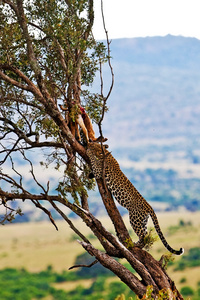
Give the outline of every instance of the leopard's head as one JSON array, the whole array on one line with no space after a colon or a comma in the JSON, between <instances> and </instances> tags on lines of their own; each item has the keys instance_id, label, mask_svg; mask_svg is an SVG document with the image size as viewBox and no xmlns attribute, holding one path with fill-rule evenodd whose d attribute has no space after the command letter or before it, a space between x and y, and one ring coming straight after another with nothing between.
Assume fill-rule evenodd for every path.
<instances>
[{"instance_id":1,"label":"leopard's head","mask_svg":"<svg viewBox=\"0 0 200 300\"><path fill-rule=\"evenodd\" d=\"M104 155L108 154L109 152L106 150L106 146L99 144L101 143L92 142L90 143L88 143L86 152L90 159L93 158L97 159L98 160L99 160L103 159Z\"/></svg>"},{"instance_id":2,"label":"leopard's head","mask_svg":"<svg viewBox=\"0 0 200 300\"><path fill-rule=\"evenodd\" d=\"M86 152L90 160L92 168L92 172L96 179L102 178L103 162L107 155L109 155L109 153L105 148L105 147L98 143L92 142L93 143L88 143ZM103 146L103 150L102 148Z\"/></svg>"}]
</instances>

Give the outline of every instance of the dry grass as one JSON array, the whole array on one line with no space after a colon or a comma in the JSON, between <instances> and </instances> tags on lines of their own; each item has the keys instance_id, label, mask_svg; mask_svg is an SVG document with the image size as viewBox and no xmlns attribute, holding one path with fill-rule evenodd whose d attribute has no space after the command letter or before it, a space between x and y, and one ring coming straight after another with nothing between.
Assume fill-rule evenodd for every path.
<instances>
[{"instance_id":1,"label":"dry grass","mask_svg":"<svg viewBox=\"0 0 200 300\"><path fill-rule=\"evenodd\" d=\"M10 267L17 268L25 268L30 271L34 272L46 269L47 265L51 265L55 270L59 272L67 269L74 264L75 258L84 251L76 240L71 240L73 233L65 221L58 221L57 225L60 231L56 231L50 222L15 224L6 225L1 227L0 236L1 243L0 254L0 268ZM185 212L179 212L161 213L157 215L162 229L170 245L174 248L178 249L183 246L186 251L191 248L200 246L200 212L191 213ZM196 288L197 284L200 280L200 267L174 272L172 267L168 269L169 274L175 281L179 287L183 285L178 283L184 277L187 279L185 285L189 285ZM189 221L192 223L192 228L184 229L179 230L172 235L168 234L168 230L169 226L177 225L180 220ZM167 252L160 240L153 245L151 252L153 256L158 259ZM75 220L74 223L85 235L92 233L81 220ZM102 217L101 221L106 228L113 230L113 226L107 217ZM131 228L129 223L128 216L125 216L124 219L129 229ZM91 286L91 281L84 280L84 286ZM99 241L92 241L96 247L100 247ZM75 286L71 286L74 283L69 283L70 286L62 287L64 288L71 289ZM175 260L180 259L176 255ZM152 226L151 221L148 225Z\"/></svg>"},{"instance_id":2,"label":"dry grass","mask_svg":"<svg viewBox=\"0 0 200 300\"><path fill-rule=\"evenodd\" d=\"M84 251L80 245L78 244L76 240L71 240L73 233L66 222L58 220L57 225L59 229L57 232L50 222L11 224L6 225L1 227L0 236L1 243L0 254L0 268L2 269L6 267L21 268L25 267L27 270L35 272L45 269L48 265L52 265L56 271L61 271L68 268L73 264L76 257ZM75 220L74 223L86 236L91 233L90 229L86 227L84 223L79 220ZM108 224L111 222L106 218L102 218L103 224ZM95 240L95 246L98 246L98 242Z\"/></svg>"},{"instance_id":3,"label":"dry grass","mask_svg":"<svg viewBox=\"0 0 200 300\"><path fill-rule=\"evenodd\" d=\"M179 289L184 286L189 286L195 289L197 288L197 283L200 282L200 267L196 267L191 269L187 269L183 271L179 271L173 272L173 270L171 267L168 272L171 276L174 281L179 288ZM183 283L179 282L184 278L185 278L185 282Z\"/></svg>"},{"instance_id":4,"label":"dry grass","mask_svg":"<svg viewBox=\"0 0 200 300\"><path fill-rule=\"evenodd\" d=\"M90 287L94 281L95 280L89 279L83 279L85 280L74 281L58 283L52 284L52 285L54 288L63 290L68 291L74 290L78 286L84 286L84 288L90 288Z\"/></svg>"}]
</instances>

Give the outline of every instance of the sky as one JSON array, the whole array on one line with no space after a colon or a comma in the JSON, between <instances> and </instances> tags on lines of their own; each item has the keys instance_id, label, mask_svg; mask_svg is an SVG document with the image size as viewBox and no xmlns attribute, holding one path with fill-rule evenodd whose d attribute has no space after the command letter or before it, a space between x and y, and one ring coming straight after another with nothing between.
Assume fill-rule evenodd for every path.
<instances>
[{"instance_id":1,"label":"sky","mask_svg":"<svg viewBox=\"0 0 200 300\"><path fill-rule=\"evenodd\" d=\"M181 35L187 37L195 37L200 39L200 0L103 0L103 7L106 26L107 32L108 30L109 39L153 36L164 36L168 34L175 35ZM105 39L105 33L103 29L101 14L101 0L94 0L95 14L95 20L93 29L94 37L97 39Z\"/></svg>"}]
</instances>

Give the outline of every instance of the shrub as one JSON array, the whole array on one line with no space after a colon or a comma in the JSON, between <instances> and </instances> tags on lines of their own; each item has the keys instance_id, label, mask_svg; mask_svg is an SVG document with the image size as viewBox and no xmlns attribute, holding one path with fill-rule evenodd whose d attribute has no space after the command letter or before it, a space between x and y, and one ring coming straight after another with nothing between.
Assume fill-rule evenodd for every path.
<instances>
[{"instance_id":1,"label":"shrub","mask_svg":"<svg viewBox=\"0 0 200 300\"><path fill-rule=\"evenodd\" d=\"M182 270L186 268L187 267L193 267L200 266L200 248L198 247L194 247L189 250L188 254L182 257L177 263L177 268L176 266L175 270Z\"/></svg>"},{"instance_id":2,"label":"shrub","mask_svg":"<svg viewBox=\"0 0 200 300\"><path fill-rule=\"evenodd\" d=\"M102 275L105 276L105 275L109 276L113 276L113 273L109 270L105 268L99 263L97 263L90 268L84 267L80 267L77 272L76 272L78 276L85 278L95 278ZM92 256L91 256L86 252L84 252L84 253L76 257L75 265L83 264L84 265L88 265L92 263L94 259Z\"/></svg>"},{"instance_id":3,"label":"shrub","mask_svg":"<svg viewBox=\"0 0 200 300\"><path fill-rule=\"evenodd\" d=\"M186 287L182 287L180 291L183 296L190 296L194 295L194 292L192 288L188 286L184 286Z\"/></svg>"},{"instance_id":4,"label":"shrub","mask_svg":"<svg viewBox=\"0 0 200 300\"><path fill-rule=\"evenodd\" d=\"M180 283L185 283L187 281L185 277L184 277L180 279Z\"/></svg>"}]
</instances>

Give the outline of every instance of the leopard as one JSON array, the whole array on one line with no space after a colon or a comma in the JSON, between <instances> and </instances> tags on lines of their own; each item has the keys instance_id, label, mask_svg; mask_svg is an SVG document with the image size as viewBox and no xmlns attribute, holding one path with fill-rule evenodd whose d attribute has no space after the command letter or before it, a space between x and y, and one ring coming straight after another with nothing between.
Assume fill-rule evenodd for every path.
<instances>
[{"instance_id":1,"label":"leopard","mask_svg":"<svg viewBox=\"0 0 200 300\"><path fill-rule=\"evenodd\" d=\"M156 214L151 206L144 198L121 170L118 162L102 143L93 142L88 143L86 153L89 159L93 176L90 176L90 178L95 177L96 180L105 178L104 181L108 189L120 205L124 207L128 210L130 223L134 231L140 240L134 244L142 249L145 245L145 238L147 234L147 225L149 216L151 217L154 226L159 237L166 249L172 253L177 255L181 255L184 253L184 249L176 250L171 247L166 240L161 230Z\"/></svg>"}]
</instances>

